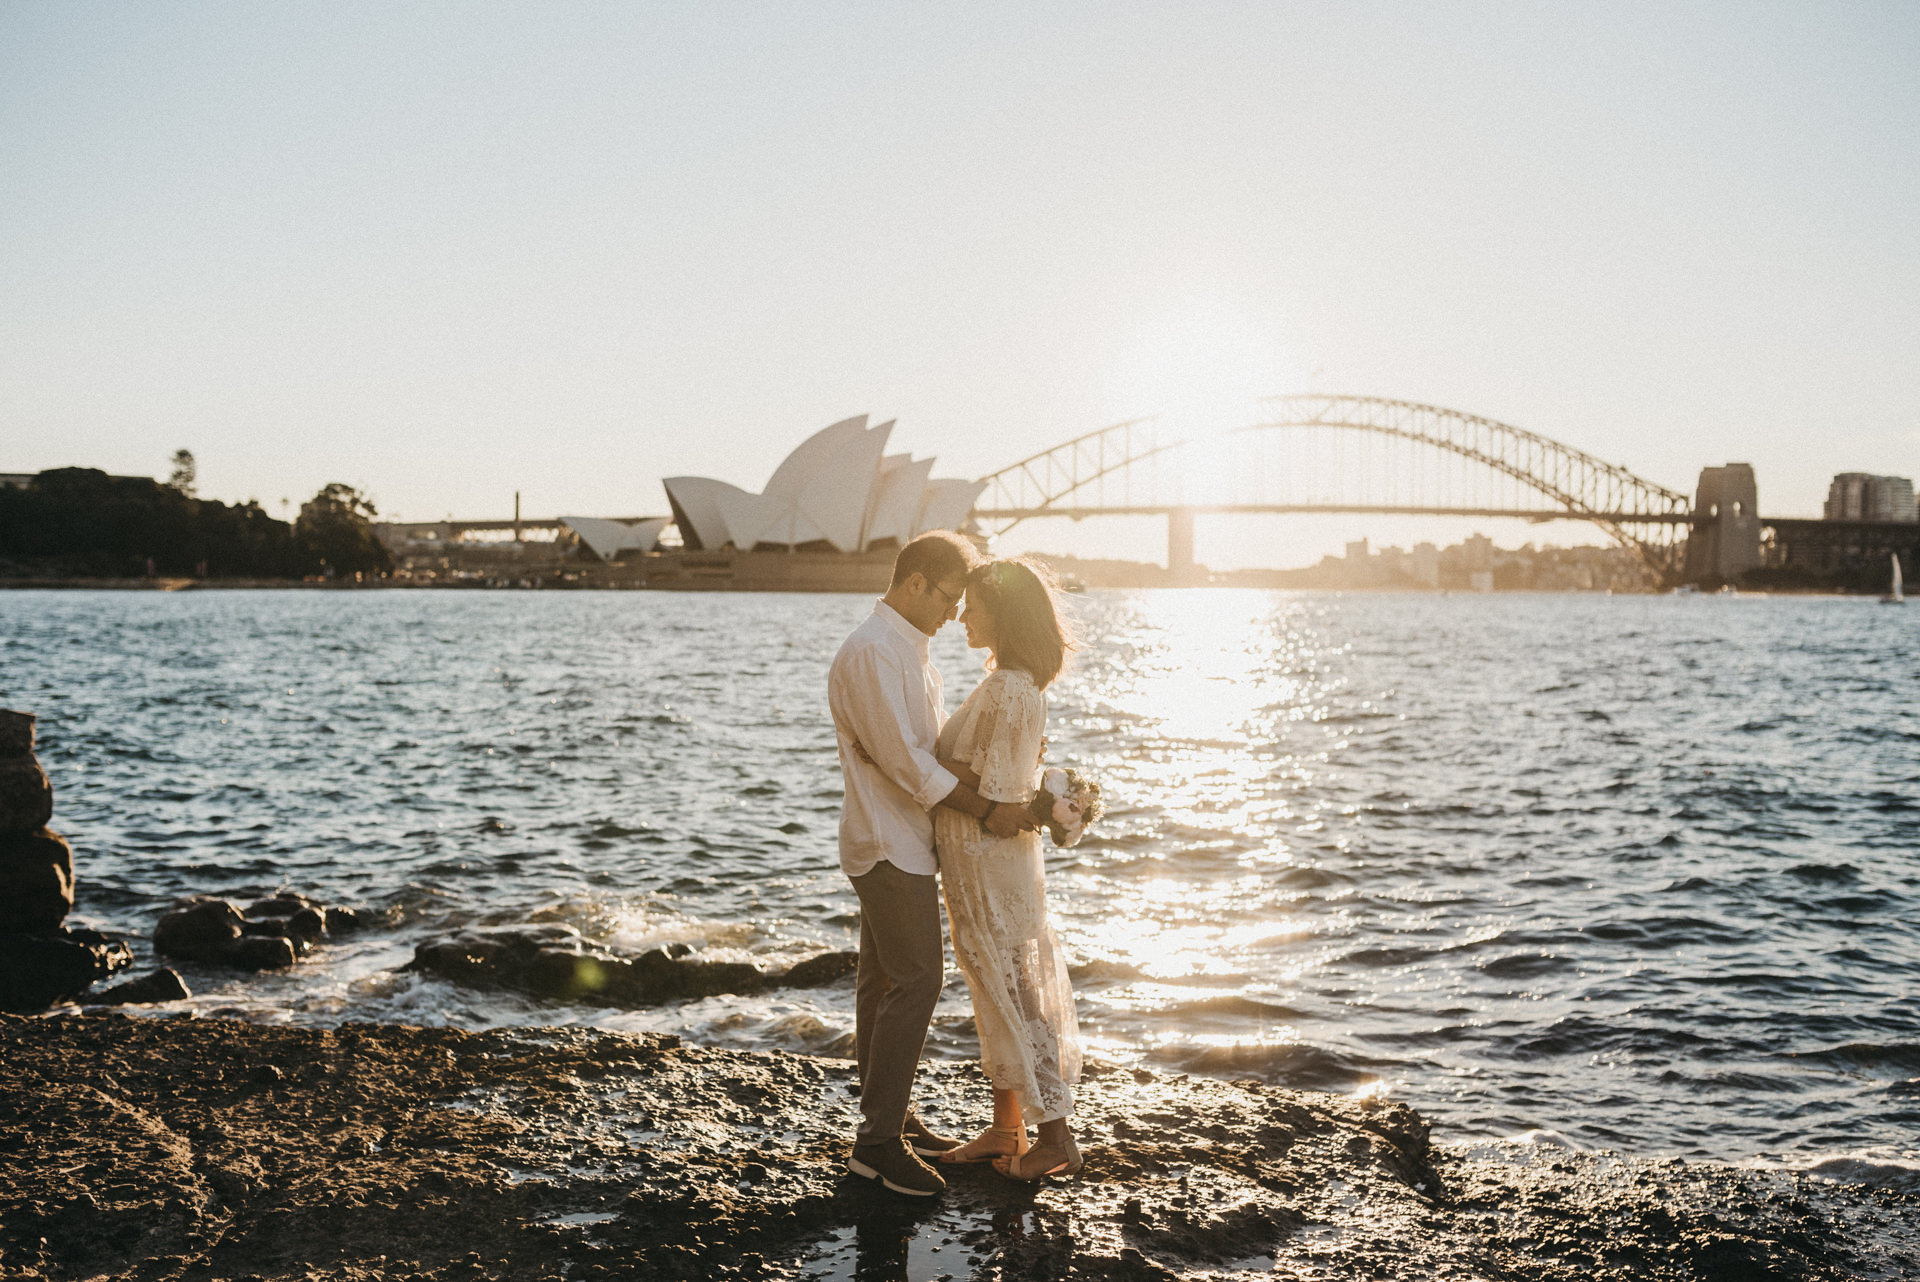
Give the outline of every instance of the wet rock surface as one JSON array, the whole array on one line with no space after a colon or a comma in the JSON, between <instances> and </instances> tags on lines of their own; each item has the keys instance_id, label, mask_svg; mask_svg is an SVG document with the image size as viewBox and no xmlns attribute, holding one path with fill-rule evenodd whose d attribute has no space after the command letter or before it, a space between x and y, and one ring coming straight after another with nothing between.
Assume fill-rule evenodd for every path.
<instances>
[{"instance_id":1,"label":"wet rock surface","mask_svg":"<svg viewBox=\"0 0 1920 1282\"><path fill-rule=\"evenodd\" d=\"M672 945L628 957L590 948L573 927L551 926L470 931L417 945L414 958L403 970L425 973L474 987L508 989L551 1000L592 1002L597 1005L636 1008L709 996L751 994L778 987L811 987L831 983L855 973L858 954L843 951L818 954L782 971L763 970L751 964L703 959L685 945Z\"/></svg>"},{"instance_id":2,"label":"wet rock surface","mask_svg":"<svg viewBox=\"0 0 1920 1282\"><path fill-rule=\"evenodd\" d=\"M45 826L24 832L0 832L0 930L34 933L56 932L73 906L74 882L71 850L65 839Z\"/></svg>"},{"instance_id":3,"label":"wet rock surface","mask_svg":"<svg viewBox=\"0 0 1920 1282\"><path fill-rule=\"evenodd\" d=\"M66 930L38 933L0 932L0 1011L20 1013L39 1011L82 994L95 983L131 965L133 957L126 945L116 938L91 930Z\"/></svg>"},{"instance_id":4,"label":"wet rock surface","mask_svg":"<svg viewBox=\"0 0 1920 1282\"><path fill-rule=\"evenodd\" d=\"M148 1005L183 1000L191 996L191 991L181 976L170 968L160 968L140 977L120 983L87 995L83 1000L90 1005Z\"/></svg>"},{"instance_id":5,"label":"wet rock surface","mask_svg":"<svg viewBox=\"0 0 1920 1282\"><path fill-rule=\"evenodd\" d=\"M175 902L156 924L152 943L157 954L178 959L221 964L249 970L281 969L292 965L328 937L361 928L361 918L354 910L325 904L297 892L282 890L272 897L252 903L244 912L227 900L209 896L194 896Z\"/></svg>"},{"instance_id":6,"label":"wet rock surface","mask_svg":"<svg viewBox=\"0 0 1920 1282\"><path fill-rule=\"evenodd\" d=\"M24 832L40 828L47 824L53 813L53 792L49 778L37 760L30 756L0 759L0 832Z\"/></svg>"},{"instance_id":7,"label":"wet rock surface","mask_svg":"<svg viewBox=\"0 0 1920 1282\"><path fill-rule=\"evenodd\" d=\"M75 997L98 981L131 964L131 952L120 940L89 930L68 930L62 925L74 903L75 880L72 850L64 838L45 826L53 814L53 787L35 755L36 718L30 713L0 708L0 1012L34 1012Z\"/></svg>"},{"instance_id":8,"label":"wet rock surface","mask_svg":"<svg viewBox=\"0 0 1920 1282\"><path fill-rule=\"evenodd\" d=\"M1405 1106L1127 1070L1095 1071L1083 1085L1080 1130L1088 1165L1073 1183L1013 1185L983 1166L950 1170L950 1192L928 1203L904 1200L842 1173L857 1106L846 1061L682 1047L672 1038L544 1028L476 1032L358 1024L327 1030L101 1014L0 1020L0 1273L8 1277L173 1279L954 1278L1830 1279L1920 1275L1920 1195L1722 1166L1555 1153L1527 1165L1481 1160L1429 1144L1425 1122ZM970 1065L929 1064L917 1096L924 1116L957 1132L978 1126L988 1110L987 1087Z\"/></svg>"}]
</instances>

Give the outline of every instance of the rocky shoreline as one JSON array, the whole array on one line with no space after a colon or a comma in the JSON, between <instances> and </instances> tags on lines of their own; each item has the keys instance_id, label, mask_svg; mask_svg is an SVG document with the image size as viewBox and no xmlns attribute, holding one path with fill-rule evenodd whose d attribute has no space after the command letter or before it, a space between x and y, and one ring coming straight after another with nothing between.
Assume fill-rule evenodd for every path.
<instances>
[{"instance_id":1,"label":"rocky shoreline","mask_svg":"<svg viewBox=\"0 0 1920 1282\"><path fill-rule=\"evenodd\" d=\"M1429 1143L1427 1123L1404 1105L1096 1065L1082 1086L1080 1125L1088 1165L1078 1181L1031 1188L967 1167L933 1203L908 1202L844 1175L842 1161L857 1106L847 1061L683 1046L675 1038L563 1029L463 1030L363 1024L321 1029L97 1012L0 1018L0 1276L42 1279L170 1279L953 1278L1834 1279L1920 1277L1920 1194L1726 1166L1547 1151L1532 1161L1490 1160ZM986 1114L987 1086L970 1064L929 1063L918 1096L930 1121L966 1130Z\"/></svg>"}]
</instances>

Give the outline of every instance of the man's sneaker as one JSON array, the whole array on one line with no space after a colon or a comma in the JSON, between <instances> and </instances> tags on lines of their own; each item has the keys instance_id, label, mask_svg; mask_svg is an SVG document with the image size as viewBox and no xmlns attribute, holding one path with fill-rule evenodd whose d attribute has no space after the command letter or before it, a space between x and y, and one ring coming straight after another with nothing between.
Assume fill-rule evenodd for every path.
<instances>
[{"instance_id":1,"label":"man's sneaker","mask_svg":"<svg viewBox=\"0 0 1920 1282\"><path fill-rule=\"evenodd\" d=\"M868 1179L878 1179L886 1188L908 1196L923 1197L936 1195L946 1188L945 1180L911 1151L903 1140L897 1138L883 1143L854 1145L847 1167L855 1175Z\"/></svg>"},{"instance_id":2,"label":"man's sneaker","mask_svg":"<svg viewBox=\"0 0 1920 1282\"><path fill-rule=\"evenodd\" d=\"M916 1155L924 1158L936 1157L961 1147L962 1141L952 1137L939 1134L931 1130L915 1115L909 1113L903 1122L903 1137Z\"/></svg>"}]
</instances>

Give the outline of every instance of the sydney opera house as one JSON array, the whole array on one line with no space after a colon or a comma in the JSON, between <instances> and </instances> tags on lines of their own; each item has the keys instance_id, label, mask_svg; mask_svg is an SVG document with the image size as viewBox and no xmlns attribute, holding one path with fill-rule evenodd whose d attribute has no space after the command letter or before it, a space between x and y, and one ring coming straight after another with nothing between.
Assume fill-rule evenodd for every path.
<instances>
[{"instance_id":1,"label":"sydney opera house","mask_svg":"<svg viewBox=\"0 0 1920 1282\"><path fill-rule=\"evenodd\" d=\"M886 453L893 421L870 427L864 414L834 424L812 435L781 462L759 494L712 478L682 476L663 481L672 516L613 518L564 516L551 521L520 520L517 495L514 520L382 523L377 530L404 573L424 580L551 576L571 581L586 573L626 585L676 589L848 591L884 589L894 549L927 530L962 528L985 482L932 477L933 460ZM590 551L595 568L584 571L571 549ZM678 529L680 547L661 543L670 526ZM774 552L810 553L803 556L767 555Z\"/></svg>"},{"instance_id":2,"label":"sydney opera house","mask_svg":"<svg viewBox=\"0 0 1920 1282\"><path fill-rule=\"evenodd\" d=\"M885 453L893 421L869 427L863 414L834 424L809 437L778 466L762 491L756 494L715 479L683 476L665 479L664 485L683 546L690 551L777 549L859 553L895 547L928 530L960 528L984 485L983 481L931 478L934 460Z\"/></svg>"}]
</instances>

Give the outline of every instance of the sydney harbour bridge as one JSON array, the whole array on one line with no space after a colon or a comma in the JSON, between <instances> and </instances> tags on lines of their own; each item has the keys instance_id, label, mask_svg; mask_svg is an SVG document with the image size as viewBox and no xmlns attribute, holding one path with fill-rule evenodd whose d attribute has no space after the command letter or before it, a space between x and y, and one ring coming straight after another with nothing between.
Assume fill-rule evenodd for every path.
<instances>
[{"instance_id":1,"label":"sydney harbour bridge","mask_svg":"<svg viewBox=\"0 0 1920 1282\"><path fill-rule=\"evenodd\" d=\"M1691 499L1550 438L1480 416L1425 404L1365 396L1307 394L1266 398L1256 421L1199 435L1170 431L1154 420L1127 421L1077 438L991 474L972 515L989 533L1003 533L1020 522L1045 516L1165 515L1169 521L1169 568L1177 577L1192 566L1192 522L1195 515L1344 513L1588 521L1636 555L1658 582L1675 580L1694 513Z\"/></svg>"},{"instance_id":2,"label":"sydney harbour bridge","mask_svg":"<svg viewBox=\"0 0 1920 1282\"><path fill-rule=\"evenodd\" d=\"M1193 569L1193 519L1203 513L1356 513L1588 522L1637 558L1657 585L1731 582L1764 562L1814 561L1834 547L1911 549L1919 532L1912 524L1761 517L1752 469L1743 463L1702 469L1695 495L1683 494L1544 435L1466 412L1420 403L1363 395L1297 394L1263 399L1252 422L1202 433L1178 433L1151 419L1125 422L1080 436L988 475L971 515L985 531L996 535L1032 518L1164 515L1169 521L1168 566L1176 580Z\"/></svg>"}]
</instances>

